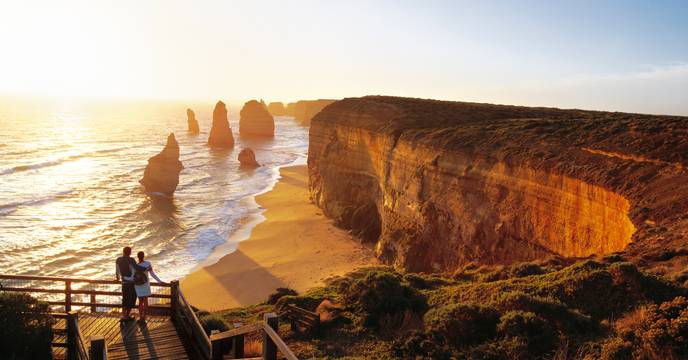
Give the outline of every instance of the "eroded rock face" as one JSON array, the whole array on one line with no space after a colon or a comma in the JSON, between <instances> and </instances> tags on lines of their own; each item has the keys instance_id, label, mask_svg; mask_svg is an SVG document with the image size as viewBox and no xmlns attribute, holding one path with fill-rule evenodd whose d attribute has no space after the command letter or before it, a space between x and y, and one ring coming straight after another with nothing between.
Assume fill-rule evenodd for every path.
<instances>
[{"instance_id":1,"label":"eroded rock face","mask_svg":"<svg viewBox=\"0 0 688 360\"><path fill-rule=\"evenodd\" d=\"M222 101L218 101L214 109L212 125L208 141L208 143L211 147L226 148L232 148L234 144L233 134L229 125L226 106Z\"/></svg>"},{"instance_id":2,"label":"eroded rock face","mask_svg":"<svg viewBox=\"0 0 688 360\"><path fill-rule=\"evenodd\" d=\"M197 134L200 132L198 120L195 117L195 112L191 109L187 109L186 111L187 113L187 117L188 131L193 134Z\"/></svg>"},{"instance_id":3,"label":"eroded rock face","mask_svg":"<svg viewBox=\"0 0 688 360\"><path fill-rule=\"evenodd\" d=\"M273 137L275 126L273 116L267 111L267 107L255 100L252 100L245 103L240 113L240 135L243 137Z\"/></svg>"},{"instance_id":4,"label":"eroded rock face","mask_svg":"<svg viewBox=\"0 0 688 360\"><path fill-rule=\"evenodd\" d=\"M286 108L282 102L270 102L268 105L268 110L272 116L285 116L286 114Z\"/></svg>"},{"instance_id":5,"label":"eroded rock face","mask_svg":"<svg viewBox=\"0 0 688 360\"><path fill-rule=\"evenodd\" d=\"M250 148L245 148L243 149L242 149L238 156L238 159L240 163L241 167L247 167L251 168L255 167L259 167L260 165L256 160L255 155L252 149Z\"/></svg>"},{"instance_id":6,"label":"eroded rock face","mask_svg":"<svg viewBox=\"0 0 688 360\"><path fill-rule=\"evenodd\" d=\"M181 161L179 161L180 149L173 133L168 136L166 145L162 151L148 160L148 164L144 172L144 175L140 182L145 188L147 192L156 192L168 195L172 195L176 189L179 182L179 174L183 168Z\"/></svg>"},{"instance_id":7,"label":"eroded rock face","mask_svg":"<svg viewBox=\"0 0 688 360\"><path fill-rule=\"evenodd\" d=\"M688 176L684 169L688 152L688 142L683 134L688 133L688 118L494 105L385 97L363 97L343 100L329 106L315 117L311 125L308 162L310 189L313 201L340 225L375 243L378 257L400 268L412 271L451 271L470 261L492 264L531 260L555 254L574 257L622 251L630 258L644 259L671 248L680 249L688 244L683 228L688 230Z\"/></svg>"},{"instance_id":8,"label":"eroded rock face","mask_svg":"<svg viewBox=\"0 0 688 360\"><path fill-rule=\"evenodd\" d=\"M293 107L293 115L300 124L304 126L310 126L311 119L324 108L330 104L331 104L337 100L325 99L320 99L316 100L301 100L295 103Z\"/></svg>"}]
</instances>

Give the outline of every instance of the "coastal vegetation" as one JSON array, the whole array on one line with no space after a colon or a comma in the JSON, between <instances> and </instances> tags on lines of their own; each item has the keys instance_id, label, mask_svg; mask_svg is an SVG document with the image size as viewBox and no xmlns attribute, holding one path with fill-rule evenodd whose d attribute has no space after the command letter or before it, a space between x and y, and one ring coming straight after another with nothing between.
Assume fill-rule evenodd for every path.
<instances>
[{"instance_id":1,"label":"coastal vegetation","mask_svg":"<svg viewBox=\"0 0 688 360\"><path fill-rule=\"evenodd\" d=\"M331 280L325 285L295 296L283 288L264 303L204 315L228 324L238 322L245 324L260 321L262 313L275 311L280 313L288 303L318 313L321 319L320 327L304 332L292 332L287 324L282 324L281 334L300 358L371 358L498 359L533 359L541 358L578 359L679 358L687 349L688 325L688 300L683 286L639 269L618 255L594 260L590 259L573 262L560 258L503 266L481 266L470 264L453 273L434 274L412 273L403 274L390 267L367 267Z\"/></svg>"},{"instance_id":2,"label":"coastal vegetation","mask_svg":"<svg viewBox=\"0 0 688 360\"><path fill-rule=\"evenodd\" d=\"M51 345L53 337L53 331L52 327L54 320L49 314L49 308L47 303L39 301L35 298L26 294L4 292L0 290L0 348L2 352L0 358L7 359L50 359L52 355Z\"/></svg>"}]
</instances>

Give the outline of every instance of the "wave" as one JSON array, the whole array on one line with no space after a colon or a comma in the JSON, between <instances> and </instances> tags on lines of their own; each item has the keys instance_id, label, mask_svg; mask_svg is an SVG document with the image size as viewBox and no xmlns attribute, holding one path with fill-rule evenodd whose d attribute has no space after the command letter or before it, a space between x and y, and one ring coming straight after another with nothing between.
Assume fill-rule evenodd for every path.
<instances>
[{"instance_id":1,"label":"wave","mask_svg":"<svg viewBox=\"0 0 688 360\"><path fill-rule=\"evenodd\" d=\"M5 169L0 171L0 175L8 175L20 172L39 169L59 165L67 162L79 160L79 159L117 152L143 146L141 144L136 146L119 147L117 148L105 149L87 152L71 155L61 158L37 163L24 165L20 165Z\"/></svg>"},{"instance_id":2,"label":"wave","mask_svg":"<svg viewBox=\"0 0 688 360\"><path fill-rule=\"evenodd\" d=\"M60 199L72 194L74 190L63 191L54 193L42 198L8 203L6 204L0 204L0 215L8 215L15 211L21 207L41 205L56 200Z\"/></svg>"}]
</instances>

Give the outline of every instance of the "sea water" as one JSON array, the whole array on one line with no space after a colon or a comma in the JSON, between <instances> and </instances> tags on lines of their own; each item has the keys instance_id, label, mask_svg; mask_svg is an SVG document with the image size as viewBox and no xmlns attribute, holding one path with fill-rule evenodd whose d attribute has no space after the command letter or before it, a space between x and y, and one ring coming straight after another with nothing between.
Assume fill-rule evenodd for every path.
<instances>
[{"instance_id":1,"label":"sea water","mask_svg":"<svg viewBox=\"0 0 688 360\"><path fill-rule=\"evenodd\" d=\"M264 140L244 139L238 135L239 106L230 106L229 115L236 143L233 150L214 150L206 145L212 119L213 103L197 104L165 102L45 100L13 98L0 98L0 273L81 277L108 279L114 277L114 260L125 246L131 246L135 252L144 251L164 281L181 278L207 259L220 244L226 252L236 248L236 244L226 244L241 238L233 235L255 221L261 210L255 202L255 196L270 189L278 179L280 166L305 163L308 146L308 131L289 117L275 117L275 139ZM180 159L184 166L177 189L172 198L147 194L139 183L148 159L161 151L170 132L174 132L180 147ZM256 169L240 169L237 156L243 147L251 147L262 166ZM187 132L186 107L194 109L202 132L194 136Z\"/></svg>"}]
</instances>

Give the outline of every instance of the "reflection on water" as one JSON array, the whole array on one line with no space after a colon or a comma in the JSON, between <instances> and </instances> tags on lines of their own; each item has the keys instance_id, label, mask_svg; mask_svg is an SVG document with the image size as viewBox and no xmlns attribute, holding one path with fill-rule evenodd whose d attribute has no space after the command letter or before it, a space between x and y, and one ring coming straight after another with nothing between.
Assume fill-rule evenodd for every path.
<instances>
[{"instance_id":1,"label":"reflection on water","mask_svg":"<svg viewBox=\"0 0 688 360\"><path fill-rule=\"evenodd\" d=\"M0 272L27 274L88 276L98 278L112 277L112 262L124 245L145 251L165 279L179 278L209 255L213 248L222 243L257 211L252 196L272 185L278 173L276 167L305 159L307 148L307 129L301 128L290 118L276 118L276 139L245 141L238 136L238 107L230 108L230 122L235 133L235 148L228 150L209 149L206 144L214 104L189 104L133 102L101 103L40 102L0 99ZM168 132L174 132L179 143L184 167L177 190L172 198L146 195L138 183L148 159L163 148ZM244 146L251 146L263 167L250 171L239 169L237 154ZM186 107L195 109L201 128L201 135L192 135L186 132Z\"/></svg>"}]
</instances>

